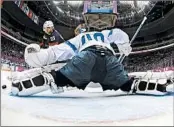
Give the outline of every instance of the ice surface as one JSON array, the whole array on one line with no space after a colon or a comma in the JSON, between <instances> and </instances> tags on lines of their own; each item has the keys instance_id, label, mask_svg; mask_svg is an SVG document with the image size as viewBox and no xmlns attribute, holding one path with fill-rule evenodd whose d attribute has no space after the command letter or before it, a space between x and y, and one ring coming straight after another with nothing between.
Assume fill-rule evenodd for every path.
<instances>
[{"instance_id":1,"label":"ice surface","mask_svg":"<svg viewBox=\"0 0 174 127\"><path fill-rule=\"evenodd\" d=\"M147 95L143 94L133 95L127 95L120 91L108 91L102 92L100 87L93 88L89 87L84 91L80 90L76 90L67 91L58 95L54 95L49 91L44 92L33 96L27 97L19 97L11 96L9 92L10 90L10 82L6 77L11 74L8 72L1 72L1 85L8 84L7 89L1 89L1 121L2 125L17 125L15 126L21 125L25 126L26 125L41 125L39 126L48 125L56 126L61 125L116 125L157 125L155 126L169 125L173 126L173 101L174 93L172 88L170 93L166 95Z\"/></svg>"}]
</instances>

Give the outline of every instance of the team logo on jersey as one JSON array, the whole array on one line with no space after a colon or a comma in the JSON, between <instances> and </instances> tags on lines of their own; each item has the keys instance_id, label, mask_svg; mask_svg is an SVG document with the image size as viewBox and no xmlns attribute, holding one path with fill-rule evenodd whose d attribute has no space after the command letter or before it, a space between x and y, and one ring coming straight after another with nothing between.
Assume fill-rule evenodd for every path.
<instances>
[{"instance_id":1,"label":"team logo on jersey","mask_svg":"<svg viewBox=\"0 0 174 127\"><path fill-rule=\"evenodd\" d=\"M31 47L27 49L28 53L36 53L37 51L35 48Z\"/></svg>"},{"instance_id":2,"label":"team logo on jersey","mask_svg":"<svg viewBox=\"0 0 174 127\"><path fill-rule=\"evenodd\" d=\"M49 38L51 39L49 40L54 41L55 40L55 36L53 36Z\"/></svg>"}]
</instances>

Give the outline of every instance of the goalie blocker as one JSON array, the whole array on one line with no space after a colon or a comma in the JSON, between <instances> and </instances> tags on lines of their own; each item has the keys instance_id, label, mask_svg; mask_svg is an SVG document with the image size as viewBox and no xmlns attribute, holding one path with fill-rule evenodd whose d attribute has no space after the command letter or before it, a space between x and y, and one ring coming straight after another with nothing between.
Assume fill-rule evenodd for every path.
<instances>
[{"instance_id":1,"label":"goalie blocker","mask_svg":"<svg viewBox=\"0 0 174 127\"><path fill-rule=\"evenodd\" d=\"M42 68L35 68L33 69L27 70L23 72L15 72L17 73L13 74L12 81L12 87L11 91L12 95L21 96L28 96L42 92L47 90L51 90L52 93L59 93L64 91L62 87L67 86L76 87L80 89L85 89L85 87L80 87L80 85L76 85L63 75L60 71L56 71L52 70L53 71L48 70L46 71ZM127 82L122 85L121 85L120 89L123 91L128 93L129 94L133 94L141 92L147 93L153 91L159 91L156 93L166 93L167 91L166 92L167 83L164 84L154 83L140 79L135 77L131 77ZM116 89L114 87L113 89L117 90L120 88ZM108 89L104 89L102 90L106 90ZM81 85L84 86L84 84Z\"/></svg>"}]
</instances>

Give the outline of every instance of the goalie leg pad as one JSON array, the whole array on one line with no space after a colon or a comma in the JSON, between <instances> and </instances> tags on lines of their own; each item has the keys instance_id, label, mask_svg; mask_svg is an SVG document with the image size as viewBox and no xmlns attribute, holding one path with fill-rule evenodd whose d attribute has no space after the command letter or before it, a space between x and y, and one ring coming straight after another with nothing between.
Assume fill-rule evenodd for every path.
<instances>
[{"instance_id":1,"label":"goalie leg pad","mask_svg":"<svg viewBox=\"0 0 174 127\"><path fill-rule=\"evenodd\" d=\"M16 82L12 82L12 87L11 91L12 95L25 96L27 96L42 92L43 91L50 89L50 87L51 86L47 85L48 81L43 75L38 75L38 76L31 78L27 80L25 80L18 82L14 83Z\"/></svg>"},{"instance_id":2,"label":"goalie leg pad","mask_svg":"<svg viewBox=\"0 0 174 127\"><path fill-rule=\"evenodd\" d=\"M51 92L55 94L56 93L64 92L63 87L60 85L59 85L60 82L56 82L56 77L57 78L61 81L60 77L57 77L56 75L56 71L52 70L51 72L44 71L46 70L42 68L34 68L36 69L32 69L21 72L15 72L12 77L12 87L11 91L12 95L21 96L28 96L42 92L49 89L51 90ZM68 84L64 84L65 87ZM56 83L57 83L59 84L57 85Z\"/></svg>"},{"instance_id":3,"label":"goalie leg pad","mask_svg":"<svg viewBox=\"0 0 174 127\"><path fill-rule=\"evenodd\" d=\"M44 82L45 82L43 76L41 75L34 77L31 82L31 80L28 80L16 83L12 83L12 86L18 88L20 92L21 91L23 90L23 86L25 90L26 89L33 87L33 84L35 84L35 86L43 86Z\"/></svg>"},{"instance_id":4,"label":"goalie leg pad","mask_svg":"<svg viewBox=\"0 0 174 127\"><path fill-rule=\"evenodd\" d=\"M132 87L130 93L143 93L141 92L145 93L160 94L158 93L162 94L160 93L165 93L167 92L166 87L167 87L167 83L163 83L163 84L158 83L158 80L151 82L153 81L147 80L135 79L132 85Z\"/></svg>"},{"instance_id":5,"label":"goalie leg pad","mask_svg":"<svg viewBox=\"0 0 174 127\"><path fill-rule=\"evenodd\" d=\"M166 92L166 85L165 84L153 83L149 83L145 81L141 81L138 86L137 88L141 91L150 90L156 90L162 92Z\"/></svg>"}]
</instances>

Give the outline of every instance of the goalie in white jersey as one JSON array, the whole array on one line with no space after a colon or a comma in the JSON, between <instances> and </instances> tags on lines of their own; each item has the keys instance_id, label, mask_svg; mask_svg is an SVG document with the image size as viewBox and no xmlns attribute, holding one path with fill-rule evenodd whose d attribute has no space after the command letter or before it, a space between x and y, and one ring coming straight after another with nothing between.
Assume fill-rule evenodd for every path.
<instances>
[{"instance_id":1,"label":"goalie in white jersey","mask_svg":"<svg viewBox=\"0 0 174 127\"><path fill-rule=\"evenodd\" d=\"M76 87L84 90L89 83L90 82L100 83L104 91L105 90L116 90L120 89L124 91L129 92L133 90L134 92L138 89L144 89L145 84L140 85L137 87L135 82L137 81L132 78L130 80L127 73L119 62L112 47L110 45L111 43L115 43L122 54L129 55L132 49L129 42L129 38L127 34L121 30L116 28L111 30L104 30L100 32L84 32L85 30L85 28L80 28L78 32L83 32L85 33L81 33L75 37L59 45L51 46L47 49L40 49L39 45L35 44L32 44L26 47L25 52L25 61L31 66L36 68L26 71L22 72L18 74L13 77L12 90L12 94L22 96L31 95L51 88L53 93L58 93L59 89L58 88L66 86ZM55 63L57 61L68 60L71 59L67 64L57 71L56 68L45 71L42 67ZM157 84L152 84L157 86L155 87L158 91L165 92L163 85Z\"/></svg>"}]
</instances>

